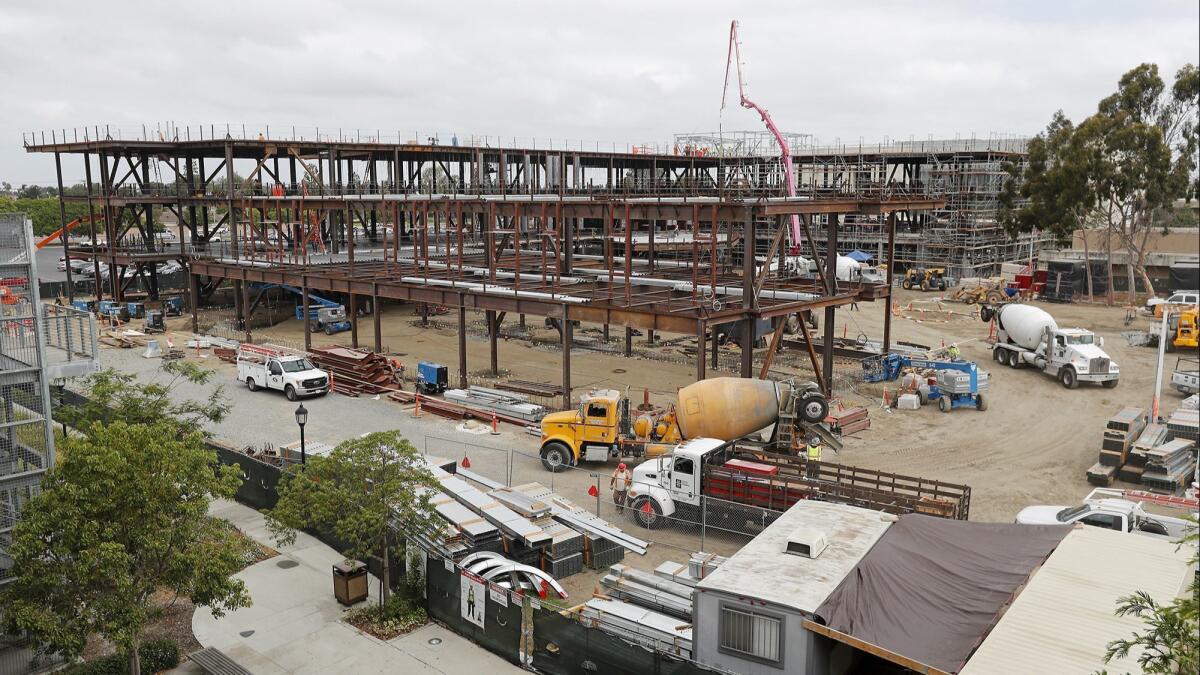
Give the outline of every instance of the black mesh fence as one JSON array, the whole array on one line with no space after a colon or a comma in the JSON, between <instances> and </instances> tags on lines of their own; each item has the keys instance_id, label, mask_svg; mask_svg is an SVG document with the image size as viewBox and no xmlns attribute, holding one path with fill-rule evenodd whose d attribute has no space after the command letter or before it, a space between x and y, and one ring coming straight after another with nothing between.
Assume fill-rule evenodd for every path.
<instances>
[{"instance_id":1,"label":"black mesh fence","mask_svg":"<svg viewBox=\"0 0 1200 675\"><path fill-rule=\"evenodd\" d=\"M517 593L482 582L483 593L477 578L448 561L429 555L426 567L426 584L430 616L514 664L530 666L540 672L556 675L582 675L596 673L624 673L678 675L721 673L684 658L642 647L597 628L584 625L571 613L530 593ZM467 603L462 602L464 586L468 594ZM468 619L467 614L476 617L482 625Z\"/></svg>"}]
</instances>

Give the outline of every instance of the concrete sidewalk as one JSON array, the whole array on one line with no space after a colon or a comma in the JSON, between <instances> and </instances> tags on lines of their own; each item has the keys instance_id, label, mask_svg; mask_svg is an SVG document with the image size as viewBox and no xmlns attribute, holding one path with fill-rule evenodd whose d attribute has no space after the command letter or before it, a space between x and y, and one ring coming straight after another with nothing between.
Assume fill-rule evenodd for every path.
<instances>
[{"instance_id":1,"label":"concrete sidewalk","mask_svg":"<svg viewBox=\"0 0 1200 675\"><path fill-rule=\"evenodd\" d=\"M407 635L385 642L372 637L339 620L346 609L333 598L331 567L342 559L340 554L309 535L299 533L294 545L281 548L281 555L249 567L236 575L246 583L254 605L215 619L209 610L199 608L193 616L192 628L197 640L206 647L216 647L256 675L284 673L487 673L491 675L525 672L453 632L432 623ZM251 508L221 499L213 504L209 513L228 520L257 541L273 545L263 516ZM371 577L372 598L378 590L378 578ZM200 672L185 663L177 672Z\"/></svg>"}]
</instances>

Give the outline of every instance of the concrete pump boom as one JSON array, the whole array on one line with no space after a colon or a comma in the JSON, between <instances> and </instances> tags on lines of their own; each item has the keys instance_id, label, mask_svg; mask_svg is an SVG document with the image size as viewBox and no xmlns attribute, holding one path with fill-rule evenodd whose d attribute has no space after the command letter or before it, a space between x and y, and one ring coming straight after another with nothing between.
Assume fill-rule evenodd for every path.
<instances>
[{"instance_id":1,"label":"concrete pump boom","mask_svg":"<svg viewBox=\"0 0 1200 675\"><path fill-rule=\"evenodd\" d=\"M748 98L745 91L741 68L741 59L737 33L737 21L733 20L731 24L727 61L721 108L723 110L725 106L731 62L735 63L739 89L740 105L745 108L754 110L759 113L768 130L774 137L780 149L787 194L790 198L796 195L795 179L789 147L767 110ZM791 214L791 242L790 253L799 255L801 238L798 214ZM815 258L815 247L813 253Z\"/></svg>"}]
</instances>

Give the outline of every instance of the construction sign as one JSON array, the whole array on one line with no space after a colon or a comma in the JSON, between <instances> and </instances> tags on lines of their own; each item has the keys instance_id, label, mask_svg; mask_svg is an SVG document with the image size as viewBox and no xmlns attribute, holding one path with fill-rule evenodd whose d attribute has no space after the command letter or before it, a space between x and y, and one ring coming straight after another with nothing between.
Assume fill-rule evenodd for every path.
<instances>
[{"instance_id":1,"label":"construction sign","mask_svg":"<svg viewBox=\"0 0 1200 675\"><path fill-rule=\"evenodd\" d=\"M468 572L464 571L460 573L460 611L462 618L476 625L480 628L484 628L484 620L487 591L487 585L485 581Z\"/></svg>"}]
</instances>

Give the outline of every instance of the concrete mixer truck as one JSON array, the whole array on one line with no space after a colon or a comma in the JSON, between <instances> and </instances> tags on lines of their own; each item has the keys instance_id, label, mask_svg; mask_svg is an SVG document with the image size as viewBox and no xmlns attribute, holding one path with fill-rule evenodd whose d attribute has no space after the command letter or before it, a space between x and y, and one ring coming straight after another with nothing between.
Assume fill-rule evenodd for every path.
<instances>
[{"instance_id":1,"label":"concrete mixer truck","mask_svg":"<svg viewBox=\"0 0 1200 675\"><path fill-rule=\"evenodd\" d=\"M678 404L656 409L647 402L632 410L629 399L616 390L592 391L581 397L578 409L548 414L541 421L541 460L547 470L558 472L581 461L602 462L612 457L629 458L655 457L670 454L678 444L688 439L705 438L731 442L775 425L770 445L787 453L798 433L817 434L835 449L841 445L823 424L829 412L829 403L814 383L793 384L764 380L724 377L698 381L679 390Z\"/></svg>"},{"instance_id":2,"label":"concrete mixer truck","mask_svg":"<svg viewBox=\"0 0 1200 675\"><path fill-rule=\"evenodd\" d=\"M980 318L987 323L995 318L997 339L993 349L993 359L1014 368L1033 366L1057 379L1065 388L1076 388L1080 382L1098 382L1108 389L1116 387L1119 380L1119 367L1102 348L1103 340L1089 330L1078 328L1060 328L1050 314L1035 306L1022 304L1009 304L998 307L986 306L981 308Z\"/></svg>"}]
</instances>

